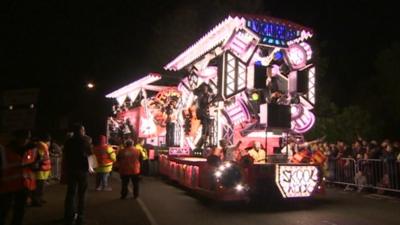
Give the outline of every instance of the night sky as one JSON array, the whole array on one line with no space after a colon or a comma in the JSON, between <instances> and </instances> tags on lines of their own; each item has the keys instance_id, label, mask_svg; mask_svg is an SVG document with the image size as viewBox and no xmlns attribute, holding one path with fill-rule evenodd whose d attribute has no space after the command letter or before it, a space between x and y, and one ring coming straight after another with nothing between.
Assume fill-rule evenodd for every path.
<instances>
[{"instance_id":1,"label":"night sky","mask_svg":"<svg viewBox=\"0 0 400 225\"><path fill-rule=\"evenodd\" d=\"M342 1L318 1L307 4L302 1L264 1L256 0L240 1L236 0L218 1L134 1L124 0L102 1L25 1L7 0L0 3L0 13L2 23L1 34L0 90L33 87L41 89L38 125L44 129L57 127L57 121L62 118L85 121L95 131L101 130L102 118L109 112L109 104L104 100L104 95L152 71L163 73L162 67L217 24L231 12L254 13L268 15L289 20L313 28L316 34L314 43L319 52L319 59L323 66L319 80L321 94L327 97L340 107L356 104L368 105L368 99L377 99L373 94L375 81L379 81L376 70L377 56L398 43L398 26L395 20L396 7L383 1L347 1L345 5ZM167 82L176 82L179 74L167 73ZM85 83L92 80L96 85L95 90L86 90Z\"/></svg>"}]
</instances>

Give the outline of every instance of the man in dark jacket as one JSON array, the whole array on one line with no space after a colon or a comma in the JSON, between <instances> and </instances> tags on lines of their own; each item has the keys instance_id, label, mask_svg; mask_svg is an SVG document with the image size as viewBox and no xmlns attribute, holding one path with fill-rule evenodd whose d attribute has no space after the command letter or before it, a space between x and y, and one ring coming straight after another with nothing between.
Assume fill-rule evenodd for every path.
<instances>
[{"instance_id":1,"label":"man in dark jacket","mask_svg":"<svg viewBox=\"0 0 400 225\"><path fill-rule=\"evenodd\" d=\"M65 209L64 216L65 224L73 224L76 212L77 214L77 219L76 224L80 225L84 223L84 215L85 197L88 185L88 172L89 170L88 157L91 153L91 138L85 135L85 128L79 124L75 124L73 128L73 136L67 140L64 147L65 169L68 187L65 199ZM77 204L74 203L77 199ZM74 208L76 204L77 209Z\"/></svg>"}]
</instances>

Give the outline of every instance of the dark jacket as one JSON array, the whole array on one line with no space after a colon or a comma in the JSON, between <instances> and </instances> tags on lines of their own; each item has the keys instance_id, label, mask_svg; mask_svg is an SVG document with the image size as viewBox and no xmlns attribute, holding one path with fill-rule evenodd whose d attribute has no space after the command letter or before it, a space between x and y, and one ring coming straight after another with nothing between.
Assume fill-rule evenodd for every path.
<instances>
[{"instance_id":1,"label":"dark jacket","mask_svg":"<svg viewBox=\"0 0 400 225\"><path fill-rule=\"evenodd\" d=\"M68 175L72 175L77 174L84 173L88 172L89 166L88 161L88 157L91 153L91 148L90 137L86 136L75 135L66 141L64 148L65 169Z\"/></svg>"}]
</instances>

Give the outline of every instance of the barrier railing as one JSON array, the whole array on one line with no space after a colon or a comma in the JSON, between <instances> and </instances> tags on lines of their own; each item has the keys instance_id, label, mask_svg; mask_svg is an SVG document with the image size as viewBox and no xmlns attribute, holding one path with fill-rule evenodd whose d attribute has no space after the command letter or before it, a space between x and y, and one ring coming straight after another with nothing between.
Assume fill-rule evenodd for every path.
<instances>
[{"instance_id":1,"label":"barrier railing","mask_svg":"<svg viewBox=\"0 0 400 225\"><path fill-rule=\"evenodd\" d=\"M53 156L53 154L50 158L51 162L51 176L50 178L55 180L59 180L61 179L62 167L62 159L61 155L57 155Z\"/></svg>"},{"instance_id":2,"label":"barrier railing","mask_svg":"<svg viewBox=\"0 0 400 225\"><path fill-rule=\"evenodd\" d=\"M361 159L357 160L350 158L342 158L338 159L331 159L327 161L327 182L333 183L349 185L357 187L360 192L364 188L372 188L381 191L387 191L400 192L400 162L393 160L369 159Z\"/></svg>"}]
</instances>

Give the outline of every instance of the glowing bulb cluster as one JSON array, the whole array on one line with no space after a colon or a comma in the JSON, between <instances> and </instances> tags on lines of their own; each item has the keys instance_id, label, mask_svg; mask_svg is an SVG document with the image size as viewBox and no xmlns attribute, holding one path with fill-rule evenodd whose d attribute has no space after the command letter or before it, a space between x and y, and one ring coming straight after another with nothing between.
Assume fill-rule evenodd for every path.
<instances>
[{"instance_id":1,"label":"glowing bulb cluster","mask_svg":"<svg viewBox=\"0 0 400 225\"><path fill-rule=\"evenodd\" d=\"M226 169L231 167L233 165L229 162L225 162L225 163L219 166L217 170L216 170L214 174L216 178L220 178L223 174Z\"/></svg>"}]
</instances>

